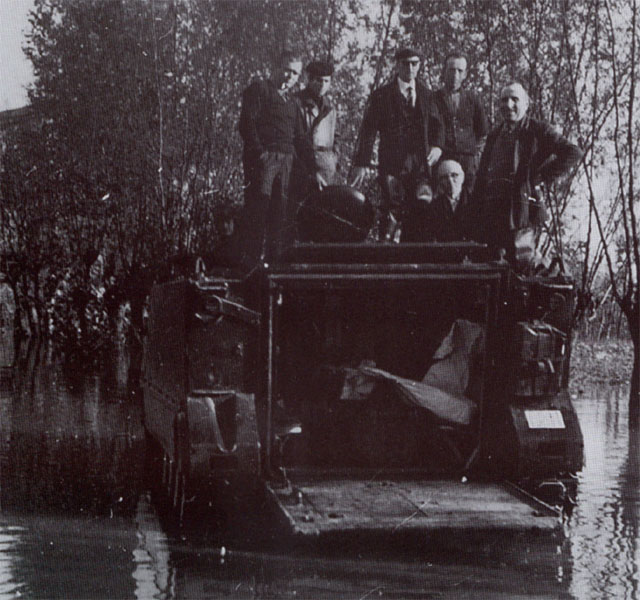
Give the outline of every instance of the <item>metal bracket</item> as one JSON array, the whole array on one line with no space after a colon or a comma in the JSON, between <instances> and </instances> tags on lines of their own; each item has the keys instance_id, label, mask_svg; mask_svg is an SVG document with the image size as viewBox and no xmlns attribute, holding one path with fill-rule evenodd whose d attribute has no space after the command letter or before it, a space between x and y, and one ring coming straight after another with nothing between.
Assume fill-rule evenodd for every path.
<instances>
[{"instance_id":1,"label":"metal bracket","mask_svg":"<svg viewBox=\"0 0 640 600\"><path fill-rule=\"evenodd\" d=\"M247 308L241 304L227 300L216 295L208 295L205 299L205 306L206 314L195 312L195 317L202 322L208 322L215 321L224 316L228 316L242 321L256 327L260 327L261 317L259 312Z\"/></svg>"}]
</instances>

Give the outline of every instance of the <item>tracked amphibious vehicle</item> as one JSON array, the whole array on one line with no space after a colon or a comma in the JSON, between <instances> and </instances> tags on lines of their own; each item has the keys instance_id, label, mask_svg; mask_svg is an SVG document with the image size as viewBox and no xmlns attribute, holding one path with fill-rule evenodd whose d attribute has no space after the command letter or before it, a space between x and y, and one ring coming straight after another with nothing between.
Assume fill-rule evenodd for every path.
<instances>
[{"instance_id":1,"label":"tracked amphibious vehicle","mask_svg":"<svg viewBox=\"0 0 640 600\"><path fill-rule=\"evenodd\" d=\"M212 482L223 482L234 502L257 494L268 500L272 509L267 516L299 536L314 536L332 532L490 530L553 530L560 523L558 506L570 499L572 481L584 462L582 436L567 390L571 340L572 284L562 278L520 277L491 249L476 243L393 244L366 241L369 216L337 215L338 229L325 226L336 214L326 206L301 223L305 241L288 246L272 264L261 264L248 275L223 267L156 285L152 290L143 371L145 426L164 454L163 480L179 513Z\"/></svg>"}]
</instances>

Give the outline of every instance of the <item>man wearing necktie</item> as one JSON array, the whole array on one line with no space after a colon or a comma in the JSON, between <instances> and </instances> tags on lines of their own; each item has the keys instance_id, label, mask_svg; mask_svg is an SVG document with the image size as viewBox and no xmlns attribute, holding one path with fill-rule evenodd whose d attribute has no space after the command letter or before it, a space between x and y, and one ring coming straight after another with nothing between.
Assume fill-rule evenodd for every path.
<instances>
[{"instance_id":1,"label":"man wearing necktie","mask_svg":"<svg viewBox=\"0 0 640 600\"><path fill-rule=\"evenodd\" d=\"M271 79L254 81L243 93L239 130L244 143L243 154L243 163L245 178L245 205L236 236L240 247L241 262L251 268L259 261L270 261L282 248L293 230L291 208L289 204L289 185L295 145L303 139L304 134L297 104L292 92L302 70L302 62L298 56L290 51L281 55Z\"/></svg>"},{"instance_id":2,"label":"man wearing necktie","mask_svg":"<svg viewBox=\"0 0 640 600\"><path fill-rule=\"evenodd\" d=\"M383 191L381 228L388 239L394 239L391 223L408 219L420 196L431 196L430 182L431 168L440 158L444 141L444 127L431 93L416 79L420 68L421 60L419 52L411 48L401 48L395 53L397 73L392 81L380 87L371 94L362 123L358 142L353 161L352 186L361 186L371 162L376 135L380 135L378 154L378 179Z\"/></svg>"}]
</instances>

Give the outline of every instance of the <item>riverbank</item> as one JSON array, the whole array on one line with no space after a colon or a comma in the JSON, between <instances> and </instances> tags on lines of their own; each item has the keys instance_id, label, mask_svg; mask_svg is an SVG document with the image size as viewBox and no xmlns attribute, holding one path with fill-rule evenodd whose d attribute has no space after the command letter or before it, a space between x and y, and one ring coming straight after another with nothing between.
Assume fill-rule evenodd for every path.
<instances>
[{"instance_id":1,"label":"riverbank","mask_svg":"<svg viewBox=\"0 0 640 600\"><path fill-rule=\"evenodd\" d=\"M608 384L614 386L627 385L630 381L633 362L633 347L630 340L609 339L597 341L593 340L575 339L572 346L570 386L571 393L582 394L589 387L596 384Z\"/></svg>"}]
</instances>

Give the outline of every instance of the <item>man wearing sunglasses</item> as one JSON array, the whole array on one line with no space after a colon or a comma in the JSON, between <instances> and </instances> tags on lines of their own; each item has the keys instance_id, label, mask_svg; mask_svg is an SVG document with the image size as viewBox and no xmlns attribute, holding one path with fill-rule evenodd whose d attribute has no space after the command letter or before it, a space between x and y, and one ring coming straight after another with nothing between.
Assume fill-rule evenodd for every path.
<instances>
[{"instance_id":1,"label":"man wearing sunglasses","mask_svg":"<svg viewBox=\"0 0 640 600\"><path fill-rule=\"evenodd\" d=\"M432 196L430 185L431 168L440 158L444 141L444 127L431 94L417 79L421 61L419 52L412 48L400 48L396 54L396 74L392 81L374 91L369 100L362 123L358 142L354 158L351 185L358 187L364 182L367 171L371 164L374 143L378 133L380 137L378 153L378 177L383 193L381 233L388 239L397 239L392 231L394 222L409 218L419 196Z\"/></svg>"}]
</instances>

